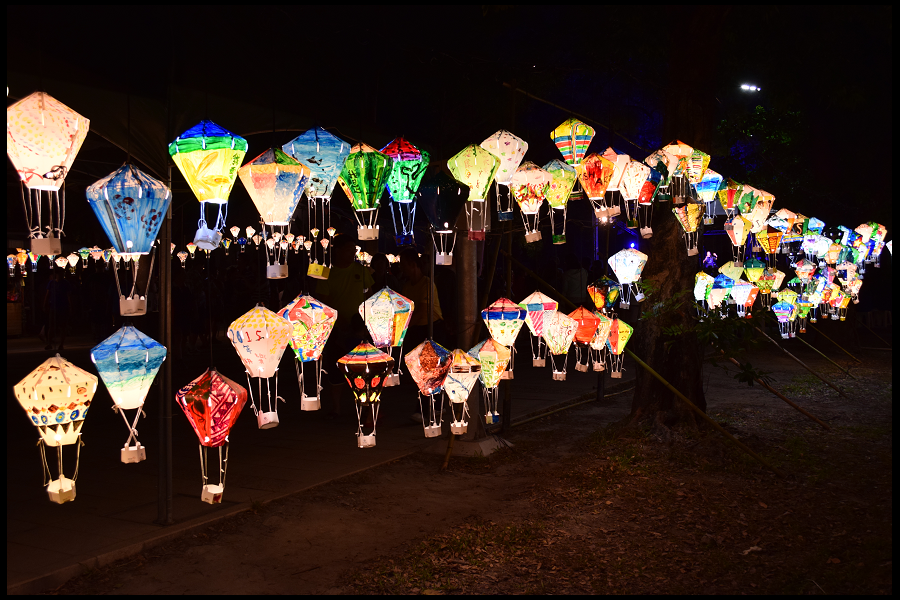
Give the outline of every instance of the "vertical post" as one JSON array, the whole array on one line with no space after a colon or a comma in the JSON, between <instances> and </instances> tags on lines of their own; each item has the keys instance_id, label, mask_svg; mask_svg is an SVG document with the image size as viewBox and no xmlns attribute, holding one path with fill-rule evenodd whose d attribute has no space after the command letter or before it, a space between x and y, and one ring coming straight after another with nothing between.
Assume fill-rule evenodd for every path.
<instances>
[{"instance_id":1,"label":"vertical post","mask_svg":"<svg viewBox=\"0 0 900 600\"><path fill-rule=\"evenodd\" d=\"M158 510L157 523L164 525L173 524L172 457L172 432L171 428L173 395L172 390L172 369L173 354L171 324L172 320L171 283L171 252L167 259L164 252L170 251L172 232L172 202L169 207L162 225L159 250L160 256L159 286L160 292L160 341L167 349L167 360L162 364L161 383L159 390L159 452L158 475ZM168 168L168 184L171 194L172 180L171 164Z\"/></svg>"},{"instance_id":2,"label":"vertical post","mask_svg":"<svg viewBox=\"0 0 900 600\"><path fill-rule=\"evenodd\" d=\"M507 231L505 235L506 249L506 297L511 299L512 291L512 263L511 259L512 253L512 223L508 222L506 226ZM503 400L501 414L501 432L507 432L511 426L511 393L512 379L505 381ZM502 243L500 239L497 243ZM511 350L515 351L514 346Z\"/></svg>"},{"instance_id":3,"label":"vertical post","mask_svg":"<svg viewBox=\"0 0 900 600\"><path fill-rule=\"evenodd\" d=\"M434 336L433 328L434 324L433 316L434 312L434 304L433 291L435 288L434 280L435 258L435 253L432 251L429 256L429 265L430 269L429 274L429 279L428 298L429 302L428 313L428 339L433 340Z\"/></svg>"},{"instance_id":4,"label":"vertical post","mask_svg":"<svg viewBox=\"0 0 900 600\"><path fill-rule=\"evenodd\" d=\"M475 336L477 332L476 325L478 316L477 297L477 252L476 243L467 238L465 225L460 225L456 248L456 255L453 260L457 265L457 319L458 345L462 348L471 348L476 342ZM468 440L477 440L485 437L484 421L480 394L474 391L469 397L469 412L472 417L469 422L468 430L461 438ZM460 221L465 224L465 215L460 215Z\"/></svg>"}]
</instances>

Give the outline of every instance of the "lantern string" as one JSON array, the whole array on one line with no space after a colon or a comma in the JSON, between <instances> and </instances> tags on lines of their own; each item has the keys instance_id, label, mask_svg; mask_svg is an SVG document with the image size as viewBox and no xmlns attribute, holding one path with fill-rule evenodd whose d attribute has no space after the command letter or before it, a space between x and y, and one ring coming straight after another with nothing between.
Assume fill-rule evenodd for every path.
<instances>
[{"instance_id":1,"label":"lantern string","mask_svg":"<svg viewBox=\"0 0 900 600\"><path fill-rule=\"evenodd\" d=\"M209 315L209 337L210 359L210 369L211 371L215 369L214 365L213 346L215 331L213 318L212 299L212 288L211 257L211 253L207 253L207 293L206 304ZM151 263L151 273L152 271L152 261Z\"/></svg>"}]
</instances>

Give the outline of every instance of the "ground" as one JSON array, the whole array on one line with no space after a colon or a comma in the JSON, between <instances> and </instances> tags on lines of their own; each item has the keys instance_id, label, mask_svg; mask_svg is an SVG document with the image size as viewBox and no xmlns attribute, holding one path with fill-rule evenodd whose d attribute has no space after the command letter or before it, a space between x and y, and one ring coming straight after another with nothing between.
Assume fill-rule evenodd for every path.
<instances>
[{"instance_id":1,"label":"ground","mask_svg":"<svg viewBox=\"0 0 900 600\"><path fill-rule=\"evenodd\" d=\"M631 400L628 392L599 403L588 403L514 427L506 437L514 445L487 458L452 458L447 472L438 472L443 456L423 452L218 522L205 530L69 581L55 593L630 593L734 593L892 594L892 371L889 351L862 355L864 366L842 360L857 380L805 354L805 360L846 389L849 401L788 359L768 353L750 358L775 376L774 386L833 427L827 431L760 388L739 384L719 368L707 366L710 416L787 474L781 480L713 431L682 430L665 442L641 428L622 428Z\"/></svg>"}]
</instances>

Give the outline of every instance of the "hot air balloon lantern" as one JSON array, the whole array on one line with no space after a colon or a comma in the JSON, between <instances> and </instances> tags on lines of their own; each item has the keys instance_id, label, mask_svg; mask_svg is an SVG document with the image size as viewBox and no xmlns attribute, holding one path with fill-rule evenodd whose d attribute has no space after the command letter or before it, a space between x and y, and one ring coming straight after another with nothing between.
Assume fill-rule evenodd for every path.
<instances>
[{"instance_id":1,"label":"hot air balloon lantern","mask_svg":"<svg viewBox=\"0 0 900 600\"><path fill-rule=\"evenodd\" d=\"M10 277L15 277L16 272L17 258L17 254L9 254L7 257L8 268Z\"/></svg>"},{"instance_id":2,"label":"hot air balloon lantern","mask_svg":"<svg viewBox=\"0 0 900 600\"><path fill-rule=\"evenodd\" d=\"M589 368L591 352L591 344L600 325L600 319L595 315L593 311L583 307L578 307L568 315L577 322L577 327L574 338L574 342L576 347L576 371L587 372Z\"/></svg>"},{"instance_id":3,"label":"hot air balloon lantern","mask_svg":"<svg viewBox=\"0 0 900 600\"><path fill-rule=\"evenodd\" d=\"M445 378L443 389L449 400L452 413L451 434L466 434L469 414L467 401L474 387L480 376L481 366L480 361L461 350L457 349L452 352L450 366ZM426 438L429 432L426 428Z\"/></svg>"},{"instance_id":4,"label":"hot air balloon lantern","mask_svg":"<svg viewBox=\"0 0 900 600\"><path fill-rule=\"evenodd\" d=\"M38 263L42 255L32 252L34 251L28 251L28 256L31 263L31 270L33 274L37 272ZM99 256L96 258L100 258Z\"/></svg>"},{"instance_id":5,"label":"hot air balloon lantern","mask_svg":"<svg viewBox=\"0 0 900 600\"><path fill-rule=\"evenodd\" d=\"M592 205L596 219L600 222L608 222L610 218L614 217L606 200L607 193L614 194L609 188L612 184L616 168L616 160L617 156L611 148L607 151L613 154L612 160L603 155L595 153L587 156L575 167L580 185ZM618 207L618 200L615 205Z\"/></svg>"},{"instance_id":6,"label":"hot air balloon lantern","mask_svg":"<svg viewBox=\"0 0 900 600\"><path fill-rule=\"evenodd\" d=\"M616 303L621 298L622 286L612 279L606 276L601 276L598 280L587 286L587 292L598 311L608 315L614 318L614 308Z\"/></svg>"},{"instance_id":7,"label":"hot air balloon lantern","mask_svg":"<svg viewBox=\"0 0 900 600\"><path fill-rule=\"evenodd\" d=\"M740 206L742 214L751 222L751 233L757 233L765 229L775 200L774 195L762 190L757 190L746 185L744 185L744 194ZM752 202L746 203L744 199L752 193L755 203ZM752 206L751 210L746 210L746 206Z\"/></svg>"},{"instance_id":8,"label":"hot air balloon lantern","mask_svg":"<svg viewBox=\"0 0 900 600\"><path fill-rule=\"evenodd\" d=\"M573 189L577 180L576 170L562 161L555 159L545 164L543 169L551 175L552 179L546 192L546 197L550 210L550 218L553 244L566 244L566 222L568 202Z\"/></svg>"},{"instance_id":9,"label":"hot air balloon lantern","mask_svg":"<svg viewBox=\"0 0 900 600\"><path fill-rule=\"evenodd\" d=\"M640 277L648 259L647 255L633 248L626 248L609 257L608 262L622 287L620 305L621 309L628 309L632 298L640 303L644 300L644 295L640 287Z\"/></svg>"},{"instance_id":10,"label":"hot air balloon lantern","mask_svg":"<svg viewBox=\"0 0 900 600\"><path fill-rule=\"evenodd\" d=\"M9 158L20 179L29 237L32 241L30 249L39 255L60 255L65 215L64 181L87 135L90 121L44 92L35 92L7 107L7 150Z\"/></svg>"},{"instance_id":11,"label":"hot air balloon lantern","mask_svg":"<svg viewBox=\"0 0 900 600\"><path fill-rule=\"evenodd\" d=\"M624 356L624 349L633 332L633 328L622 320L615 318L611 324L607 341L607 347L609 352L610 364L610 378L622 378Z\"/></svg>"},{"instance_id":12,"label":"hot air balloon lantern","mask_svg":"<svg viewBox=\"0 0 900 600\"><path fill-rule=\"evenodd\" d=\"M640 229L640 233L643 238L648 238L652 236L652 231L650 224L652 217L652 203L661 179L659 173L647 166L636 161L631 161L625 168L621 184L621 192L625 205L626 210L627 226L632 229Z\"/></svg>"},{"instance_id":13,"label":"hot air balloon lantern","mask_svg":"<svg viewBox=\"0 0 900 600\"><path fill-rule=\"evenodd\" d=\"M788 339L790 336L790 327L789 320L794 308L792 305L786 302L778 302L773 305L771 309L775 314L777 318L782 339Z\"/></svg>"},{"instance_id":14,"label":"hot air balloon lantern","mask_svg":"<svg viewBox=\"0 0 900 600\"><path fill-rule=\"evenodd\" d=\"M414 302L386 286L363 302L358 309L373 341L373 345L393 357L393 349L397 348L397 356L395 360L397 371L386 376L382 387L388 387L398 385L400 380L400 360L402 356L402 347L415 307Z\"/></svg>"},{"instance_id":15,"label":"hot air balloon lantern","mask_svg":"<svg viewBox=\"0 0 900 600\"><path fill-rule=\"evenodd\" d=\"M338 181L350 202L358 223L358 235L360 240L378 240L379 230L377 219L382 196L395 162L387 155L364 143L358 143L351 148L350 153L345 162Z\"/></svg>"},{"instance_id":16,"label":"hot air balloon lantern","mask_svg":"<svg viewBox=\"0 0 900 600\"><path fill-rule=\"evenodd\" d=\"M718 272L736 281L736 280L740 279L744 271L743 267L737 266L734 262L729 262L724 264L719 268Z\"/></svg>"},{"instance_id":17,"label":"hot air balloon lantern","mask_svg":"<svg viewBox=\"0 0 900 600\"><path fill-rule=\"evenodd\" d=\"M698 204L692 203L688 203L681 206L673 206L672 210L683 229L686 248L688 256L695 256L699 253L697 248L699 233L698 229L700 224L703 208Z\"/></svg>"},{"instance_id":18,"label":"hot air balloon lantern","mask_svg":"<svg viewBox=\"0 0 900 600\"><path fill-rule=\"evenodd\" d=\"M500 298L481 312L482 317L492 338L499 343L509 348L512 354L510 358L508 371L503 374L503 379L513 379L515 341L524 323L527 312L509 299L505 298Z\"/></svg>"},{"instance_id":19,"label":"hot air balloon lantern","mask_svg":"<svg viewBox=\"0 0 900 600\"><path fill-rule=\"evenodd\" d=\"M493 339L489 338L472 347L468 352L471 357L479 361L481 368L479 375L479 379L482 385L485 422L487 425L498 423L500 419L499 409L498 386L500 381L507 370L511 355L510 350Z\"/></svg>"},{"instance_id":20,"label":"hot air balloon lantern","mask_svg":"<svg viewBox=\"0 0 900 600\"><path fill-rule=\"evenodd\" d=\"M707 310L709 310L708 298L714 282L714 278L705 272L700 270L695 276L695 282L693 290L694 297L698 308L698 315L702 315Z\"/></svg>"},{"instance_id":21,"label":"hot air balloon lantern","mask_svg":"<svg viewBox=\"0 0 900 600\"><path fill-rule=\"evenodd\" d=\"M15 257L16 262L19 266L19 270L23 278L27 276L27 272L26 267L28 259L28 253L23 249L18 248Z\"/></svg>"},{"instance_id":22,"label":"hot air balloon lantern","mask_svg":"<svg viewBox=\"0 0 900 600\"><path fill-rule=\"evenodd\" d=\"M443 397L441 393L453 359L451 352L433 340L427 339L411 350L404 358L407 367L419 390L419 399L425 437L438 437L441 433L443 405ZM423 403L423 395L426 399Z\"/></svg>"},{"instance_id":23,"label":"hot air balloon lantern","mask_svg":"<svg viewBox=\"0 0 900 600\"><path fill-rule=\"evenodd\" d=\"M16 398L38 430L41 455L44 466L45 484L50 500L59 504L75 499L75 481L77 477L83 424L97 388L97 377L77 367L58 355L48 359L15 385L14 390ZM75 475L70 479L63 474L62 447L73 444L77 445ZM46 459L46 446L57 447L58 479L48 481L51 473Z\"/></svg>"},{"instance_id":24,"label":"hot air balloon lantern","mask_svg":"<svg viewBox=\"0 0 900 600\"><path fill-rule=\"evenodd\" d=\"M550 352L550 356L553 380L565 381L566 377L567 356L578 329L578 321L558 310L545 314L543 336Z\"/></svg>"},{"instance_id":25,"label":"hot air balloon lantern","mask_svg":"<svg viewBox=\"0 0 900 600\"><path fill-rule=\"evenodd\" d=\"M719 185L717 195L719 202L726 214L726 219L730 221L739 213L739 205L742 195L743 185L729 178Z\"/></svg>"},{"instance_id":26,"label":"hot air balloon lantern","mask_svg":"<svg viewBox=\"0 0 900 600\"><path fill-rule=\"evenodd\" d=\"M704 203L705 210L703 222L707 225L713 224L715 215L715 204L718 199L718 194L723 184L723 176L711 169L707 169L699 182L693 183L696 194L699 200Z\"/></svg>"},{"instance_id":27,"label":"hot air balloon lantern","mask_svg":"<svg viewBox=\"0 0 900 600\"><path fill-rule=\"evenodd\" d=\"M416 206L416 197L426 170L430 162L430 155L427 151L421 150L411 143L401 137L395 139L380 151L394 160L394 164L386 181L387 188L392 200L391 208L395 231L395 241L398 247L414 244L413 234Z\"/></svg>"},{"instance_id":28,"label":"hot air balloon lantern","mask_svg":"<svg viewBox=\"0 0 900 600\"><path fill-rule=\"evenodd\" d=\"M738 316L743 317L750 318L753 305L755 301L759 291L758 287L748 282L741 280L735 280L731 290L731 296L734 300Z\"/></svg>"},{"instance_id":29,"label":"hot air balloon lantern","mask_svg":"<svg viewBox=\"0 0 900 600\"><path fill-rule=\"evenodd\" d=\"M724 230L728 236L731 242L733 251L734 262L739 265L744 262L745 256L747 239L752 225L749 220L741 215L737 215L724 223Z\"/></svg>"},{"instance_id":30,"label":"hot air balloon lantern","mask_svg":"<svg viewBox=\"0 0 900 600\"><path fill-rule=\"evenodd\" d=\"M238 174L260 215L263 231L267 231L266 258L266 273L268 279L285 279L288 275L287 254L277 242L287 233L296 208L310 179L310 169L287 154L281 148L270 148L260 155L239 169Z\"/></svg>"},{"instance_id":31,"label":"hot air balloon lantern","mask_svg":"<svg viewBox=\"0 0 900 600\"><path fill-rule=\"evenodd\" d=\"M522 162L528 147L528 143L506 130L499 130L481 143L481 147L489 152L500 161L494 179L497 204L498 220L505 221L513 219L513 201L509 188L513 176ZM501 186L507 189L501 191Z\"/></svg>"},{"instance_id":32,"label":"hot air balloon lantern","mask_svg":"<svg viewBox=\"0 0 900 600\"><path fill-rule=\"evenodd\" d=\"M287 319L264 307L258 305L231 323L227 331L228 336L245 367L250 391L250 401L260 429L267 429L278 426L277 400L285 400L278 395L278 367L284 352L292 337L292 326ZM258 410L252 394L251 377L256 378L260 405ZM266 381L267 410L263 410L262 379ZM274 376L274 393L269 383Z\"/></svg>"},{"instance_id":33,"label":"hot air balloon lantern","mask_svg":"<svg viewBox=\"0 0 900 600\"><path fill-rule=\"evenodd\" d=\"M510 192L519 205L525 229L525 240L529 243L541 240L541 234L539 230L540 216L540 210L546 198L546 194L553 179L552 175L548 172L529 161L524 161L516 171L509 185Z\"/></svg>"},{"instance_id":34,"label":"hot air balloon lantern","mask_svg":"<svg viewBox=\"0 0 900 600\"><path fill-rule=\"evenodd\" d=\"M441 169L421 186L418 200L431 226L430 229L435 250L435 265L451 265L456 238L455 226L460 212L465 204L468 194L464 187L445 171Z\"/></svg>"},{"instance_id":35,"label":"hot air balloon lantern","mask_svg":"<svg viewBox=\"0 0 900 600\"><path fill-rule=\"evenodd\" d=\"M338 315L336 310L308 295L300 295L277 313L290 323L291 331L289 344L295 355L295 366L301 394L301 410L308 411L319 410L321 406L322 353L334 327ZM315 390L315 395L311 396L306 393L307 386L304 379L304 363L313 363L313 371Z\"/></svg>"},{"instance_id":36,"label":"hot air balloon lantern","mask_svg":"<svg viewBox=\"0 0 900 600\"><path fill-rule=\"evenodd\" d=\"M569 118L550 133L551 138L567 164L574 166L578 165L584 157L595 134L594 128L574 118Z\"/></svg>"},{"instance_id":37,"label":"hot air balloon lantern","mask_svg":"<svg viewBox=\"0 0 900 600\"><path fill-rule=\"evenodd\" d=\"M543 338L544 319L545 315L558 309L558 302L536 290L517 305L526 311L525 322L531 334L531 346L533 357L533 367L545 367L547 350Z\"/></svg>"},{"instance_id":38,"label":"hot air balloon lantern","mask_svg":"<svg viewBox=\"0 0 900 600\"><path fill-rule=\"evenodd\" d=\"M723 274L719 274L714 280L708 296L708 304L711 310L717 310L726 301L730 294L734 283L733 279ZM720 313L723 317L727 315L723 309Z\"/></svg>"},{"instance_id":39,"label":"hot air balloon lantern","mask_svg":"<svg viewBox=\"0 0 900 600\"><path fill-rule=\"evenodd\" d=\"M486 202L490 186L500 166L500 161L494 154L480 146L470 145L448 160L447 166L455 180L469 188L469 193L465 207L469 232L468 239L475 241L484 240L489 221L489 212Z\"/></svg>"},{"instance_id":40,"label":"hot air balloon lantern","mask_svg":"<svg viewBox=\"0 0 900 600\"><path fill-rule=\"evenodd\" d=\"M331 226L330 211L330 203L334 189L352 146L318 126L305 132L282 146L284 152L309 169L309 180L306 187L308 221L312 242L330 240L324 236ZM331 253L330 244L323 245L310 243L307 250L309 258L308 276L318 279L327 279L330 272L331 262ZM305 239L299 243L304 245ZM318 239L321 232L322 238Z\"/></svg>"},{"instance_id":41,"label":"hot air balloon lantern","mask_svg":"<svg viewBox=\"0 0 900 600\"><path fill-rule=\"evenodd\" d=\"M201 205L199 227L194 238L194 243L204 249L212 250L219 246L225 222L223 207L227 208L228 199L240 166L248 148L247 141L210 121L204 120L177 137L169 146L169 153L181 173L194 193ZM206 222L206 204L212 204L218 208L218 214L214 225L211 229Z\"/></svg>"},{"instance_id":42,"label":"hot air balloon lantern","mask_svg":"<svg viewBox=\"0 0 900 600\"><path fill-rule=\"evenodd\" d=\"M147 314L147 299L155 258L157 236L171 202L170 190L160 181L146 174L131 164L125 164L113 173L86 188L86 198L118 255L134 258L124 266L128 272L125 282L120 279L118 262L114 262L114 271L119 297L120 314L127 317ZM150 276L141 277L141 273L145 268Z\"/></svg>"},{"instance_id":43,"label":"hot air balloon lantern","mask_svg":"<svg viewBox=\"0 0 900 600\"><path fill-rule=\"evenodd\" d=\"M599 311L593 312L598 321L598 327L590 343L590 352L592 365L594 371L605 371L606 357L608 353L606 344L612 324L612 320L604 314Z\"/></svg>"},{"instance_id":44,"label":"hot air balloon lantern","mask_svg":"<svg viewBox=\"0 0 900 600\"><path fill-rule=\"evenodd\" d=\"M770 225L766 225L764 229L756 233L756 237L762 250L765 255L769 268L774 269L776 264L776 254L784 232Z\"/></svg>"},{"instance_id":45,"label":"hot air balloon lantern","mask_svg":"<svg viewBox=\"0 0 900 600\"><path fill-rule=\"evenodd\" d=\"M344 374L346 380L350 386L354 397L358 419L357 442L359 448L368 448L376 446L376 427L384 380L393 368L394 359L367 342L363 342L338 361L338 366ZM371 433L364 433L369 424L364 422L363 414L368 407L370 413Z\"/></svg>"},{"instance_id":46,"label":"hot air balloon lantern","mask_svg":"<svg viewBox=\"0 0 900 600\"><path fill-rule=\"evenodd\" d=\"M690 197L690 183L688 176L692 156L694 152L692 147L680 141L674 141L650 155L644 162L661 175L662 179L660 186L660 202L672 198L674 206L682 204Z\"/></svg>"},{"instance_id":47,"label":"hot air balloon lantern","mask_svg":"<svg viewBox=\"0 0 900 600\"><path fill-rule=\"evenodd\" d=\"M626 154L618 152L609 146L604 152L602 156L615 165L612 177L607 188L606 202L608 218L611 219L621 213L620 207L622 194L622 181L626 168L632 161L631 157ZM607 220L600 218L601 223Z\"/></svg>"}]
</instances>

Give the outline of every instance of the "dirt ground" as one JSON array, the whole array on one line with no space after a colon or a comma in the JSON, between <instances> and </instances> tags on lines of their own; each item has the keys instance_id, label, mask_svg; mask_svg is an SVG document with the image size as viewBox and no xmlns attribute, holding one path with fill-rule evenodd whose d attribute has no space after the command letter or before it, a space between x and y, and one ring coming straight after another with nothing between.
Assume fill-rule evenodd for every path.
<instances>
[{"instance_id":1,"label":"dirt ground","mask_svg":"<svg viewBox=\"0 0 900 600\"><path fill-rule=\"evenodd\" d=\"M629 413L630 393L573 408L513 428L507 438L514 446L485 458L451 459L449 471L439 472L442 455L421 453L246 512L150 551L83 575L53 592L62 594L299 593L706 593L892 594L892 370L889 352L868 352L852 370L856 380L812 358L803 357L848 391L847 401L801 368L771 353L752 358L775 376L776 387L833 427L828 432L762 390L735 383L728 372L708 366L709 413L732 433L787 474L782 480L730 445L716 431L679 431L667 444L643 429L616 426Z\"/></svg>"}]
</instances>

